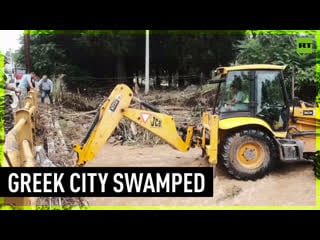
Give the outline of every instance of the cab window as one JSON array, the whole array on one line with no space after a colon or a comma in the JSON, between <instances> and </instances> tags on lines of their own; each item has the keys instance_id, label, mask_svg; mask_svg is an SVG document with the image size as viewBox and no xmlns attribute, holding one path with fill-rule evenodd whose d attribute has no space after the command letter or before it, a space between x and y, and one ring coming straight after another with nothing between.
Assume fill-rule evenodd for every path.
<instances>
[{"instance_id":1,"label":"cab window","mask_svg":"<svg viewBox=\"0 0 320 240\"><path fill-rule=\"evenodd\" d=\"M248 71L230 71L227 76L224 91L225 93L222 101L221 102L221 112L240 111L249 111L249 103L250 95L249 97L250 91L249 92L250 83L249 78Z\"/></svg>"}]
</instances>

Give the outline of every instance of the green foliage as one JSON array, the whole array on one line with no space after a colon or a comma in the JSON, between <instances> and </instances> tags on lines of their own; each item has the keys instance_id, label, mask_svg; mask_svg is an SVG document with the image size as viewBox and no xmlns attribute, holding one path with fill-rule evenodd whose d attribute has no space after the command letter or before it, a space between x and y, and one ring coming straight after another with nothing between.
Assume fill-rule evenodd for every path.
<instances>
[{"instance_id":1,"label":"green foliage","mask_svg":"<svg viewBox=\"0 0 320 240\"><path fill-rule=\"evenodd\" d=\"M37 35L42 34L55 34L56 30L24 30L24 34L33 34Z\"/></svg>"},{"instance_id":2,"label":"green foliage","mask_svg":"<svg viewBox=\"0 0 320 240\"><path fill-rule=\"evenodd\" d=\"M319 85L320 74L318 71L317 74L317 82L316 86L317 90L316 102L319 103L320 103L320 93L319 88L320 90Z\"/></svg>"},{"instance_id":3,"label":"green foliage","mask_svg":"<svg viewBox=\"0 0 320 240\"><path fill-rule=\"evenodd\" d=\"M244 32L248 35L268 34L277 34L275 35L288 34L305 35L312 35L316 34L317 31L313 30L247 30Z\"/></svg>"},{"instance_id":4,"label":"green foliage","mask_svg":"<svg viewBox=\"0 0 320 240\"><path fill-rule=\"evenodd\" d=\"M39 75L46 74L49 76L64 73L68 76L87 76L99 77L103 78L108 77L118 77L118 81L125 80L127 75L130 79L137 74L143 74L145 69L145 30L29 30L24 33L30 35L31 47L31 69ZM235 53L232 48L233 44L238 40L244 38L243 31L231 32L233 31L207 31L203 30L191 31L164 30L160 31L150 31L150 74L172 74L176 72L180 74L198 74L202 72L208 77L213 69L220 65L228 65L235 58ZM18 63L24 66L24 50L22 46L19 52L14 54ZM23 36L21 40L23 44Z\"/></svg>"},{"instance_id":5,"label":"green foliage","mask_svg":"<svg viewBox=\"0 0 320 240\"><path fill-rule=\"evenodd\" d=\"M137 35L129 34L119 34L119 31L110 32L107 34L103 34L99 32L95 31L88 31L81 33L81 34L77 40L80 44L88 48L88 49L93 48L97 48L101 51L103 48L115 56L129 54L129 49L133 48L134 41Z\"/></svg>"},{"instance_id":6,"label":"green foliage","mask_svg":"<svg viewBox=\"0 0 320 240\"><path fill-rule=\"evenodd\" d=\"M298 79L299 83L298 87L297 85L297 90L299 90L304 86L315 86L315 66L312 66L304 69L298 68L298 69L296 73L296 78Z\"/></svg>"},{"instance_id":7,"label":"green foliage","mask_svg":"<svg viewBox=\"0 0 320 240\"><path fill-rule=\"evenodd\" d=\"M79 72L78 68L73 65L69 63L66 51L67 46L61 45L59 42L59 35L51 34L51 31L46 33L34 34L34 33L30 35L30 43L31 65L31 69L39 75L46 74L50 76L66 72L73 74ZM24 44L14 55L18 64L24 67L25 63L24 46ZM23 43L23 36L20 42Z\"/></svg>"},{"instance_id":8,"label":"green foliage","mask_svg":"<svg viewBox=\"0 0 320 240\"><path fill-rule=\"evenodd\" d=\"M8 205L0 205L0 211L3 210L14 210L16 209L12 206Z\"/></svg>"},{"instance_id":9,"label":"green foliage","mask_svg":"<svg viewBox=\"0 0 320 240\"><path fill-rule=\"evenodd\" d=\"M297 34L287 34L296 32L292 31L247 31L247 38L239 41L234 47L238 51L237 60L238 64L269 64L286 65L287 67L284 73L288 82L287 84L289 87L292 76L292 73L295 72L296 90L300 92L310 86L315 86L316 77L315 72L316 57L315 53L311 54L298 54L296 50L296 38L302 36ZM305 35L302 37L309 37L314 38L314 35ZM307 31L304 33L312 33L312 31Z\"/></svg>"},{"instance_id":10,"label":"green foliage","mask_svg":"<svg viewBox=\"0 0 320 240\"><path fill-rule=\"evenodd\" d=\"M232 46L236 41L243 38L244 34L231 34L226 32L223 34L218 34L217 31L213 32L204 30L190 31L180 31L174 30L164 31L155 31L151 36L150 44L151 48L151 54L156 55L152 60L152 67L161 71L165 70L171 73L177 71L183 74L190 74L202 72L206 75L209 76L212 69L220 65L229 65L235 56L235 52L233 51Z\"/></svg>"},{"instance_id":11,"label":"green foliage","mask_svg":"<svg viewBox=\"0 0 320 240\"><path fill-rule=\"evenodd\" d=\"M317 48L316 55L316 85L317 91L316 102L320 103L320 93L319 89L320 81L320 32L318 29L316 37L316 44Z\"/></svg>"},{"instance_id":12,"label":"green foliage","mask_svg":"<svg viewBox=\"0 0 320 240\"><path fill-rule=\"evenodd\" d=\"M31 53L33 56L37 56L37 61L33 61L33 68L36 72L43 73L47 72L56 73L63 71L65 69L65 65L60 63L58 66L57 63L58 63L65 58L65 55L63 50L58 48L56 44L51 42L47 42L49 43L38 44L35 49L35 47L31 47Z\"/></svg>"}]
</instances>

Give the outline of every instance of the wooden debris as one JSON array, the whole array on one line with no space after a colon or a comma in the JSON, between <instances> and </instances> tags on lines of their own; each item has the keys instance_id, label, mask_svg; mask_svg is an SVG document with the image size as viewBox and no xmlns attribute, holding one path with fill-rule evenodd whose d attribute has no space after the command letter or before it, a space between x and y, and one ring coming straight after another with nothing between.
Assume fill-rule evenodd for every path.
<instances>
[{"instance_id":1,"label":"wooden debris","mask_svg":"<svg viewBox=\"0 0 320 240\"><path fill-rule=\"evenodd\" d=\"M38 165L42 167L56 167L56 165L48 158L42 145L40 145L35 147L36 151L36 156L35 158Z\"/></svg>"},{"instance_id":2,"label":"wooden debris","mask_svg":"<svg viewBox=\"0 0 320 240\"><path fill-rule=\"evenodd\" d=\"M136 126L134 122L131 122L130 124L131 130L133 135L136 136L137 134L137 130Z\"/></svg>"},{"instance_id":3,"label":"wooden debris","mask_svg":"<svg viewBox=\"0 0 320 240\"><path fill-rule=\"evenodd\" d=\"M54 123L55 128L58 134L58 142L61 143L59 147L60 147L60 152L63 154L68 154L69 150L68 152L67 146L65 142L64 137L62 133L60 125L58 120L55 120Z\"/></svg>"}]
</instances>

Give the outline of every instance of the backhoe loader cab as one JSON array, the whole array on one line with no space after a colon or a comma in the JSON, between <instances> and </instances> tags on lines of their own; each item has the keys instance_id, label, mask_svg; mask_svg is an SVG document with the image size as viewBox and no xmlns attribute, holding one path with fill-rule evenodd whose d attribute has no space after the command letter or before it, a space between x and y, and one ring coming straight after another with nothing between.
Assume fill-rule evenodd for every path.
<instances>
[{"instance_id":1,"label":"backhoe loader cab","mask_svg":"<svg viewBox=\"0 0 320 240\"><path fill-rule=\"evenodd\" d=\"M267 123L273 131L286 131L288 127L289 105L287 95L285 89L282 72L285 68L284 66L266 65L244 65L240 66L223 68L222 72L224 73L225 82L223 83L219 98L220 120L232 117L253 117L262 119Z\"/></svg>"}]
</instances>

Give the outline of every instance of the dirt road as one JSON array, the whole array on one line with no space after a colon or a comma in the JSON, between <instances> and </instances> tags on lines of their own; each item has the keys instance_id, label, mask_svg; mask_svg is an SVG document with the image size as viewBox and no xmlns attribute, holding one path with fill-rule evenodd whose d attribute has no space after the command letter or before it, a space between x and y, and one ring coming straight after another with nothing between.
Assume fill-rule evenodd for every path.
<instances>
[{"instance_id":1,"label":"dirt road","mask_svg":"<svg viewBox=\"0 0 320 240\"><path fill-rule=\"evenodd\" d=\"M316 188L315 179L311 164L304 163L300 164L294 164L287 165L275 170L269 175L257 181L239 181L231 178L222 166L218 166L217 173L217 177L214 184L214 197L202 198L158 198L154 197L150 198L87 198L90 206L190 206L312 206L316 204ZM95 160L85 165L94 167L139 166L153 167L156 166L206 166L207 162L200 158L201 153L200 149L192 149L188 152L184 153L177 151L166 145L158 145L153 147L137 146L113 146L107 143L98 154Z\"/></svg>"}]
</instances>

